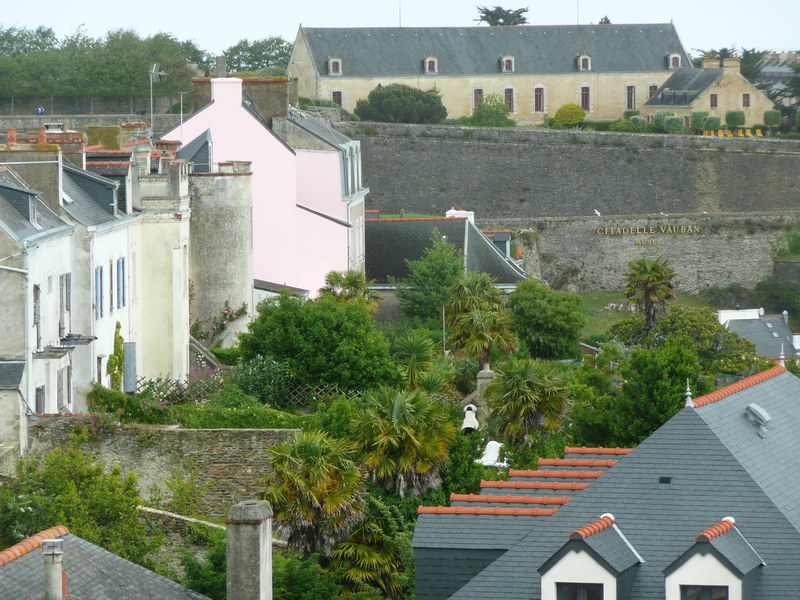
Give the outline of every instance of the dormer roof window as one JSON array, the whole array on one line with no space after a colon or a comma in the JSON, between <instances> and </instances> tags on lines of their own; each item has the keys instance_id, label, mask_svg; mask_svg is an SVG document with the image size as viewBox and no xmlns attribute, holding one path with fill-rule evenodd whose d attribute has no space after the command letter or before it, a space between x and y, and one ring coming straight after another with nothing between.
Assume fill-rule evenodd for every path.
<instances>
[{"instance_id":1,"label":"dormer roof window","mask_svg":"<svg viewBox=\"0 0 800 600\"><path fill-rule=\"evenodd\" d=\"M434 74L438 73L438 58L430 56L425 58L424 63L424 72L427 74Z\"/></svg>"},{"instance_id":2,"label":"dormer roof window","mask_svg":"<svg viewBox=\"0 0 800 600\"><path fill-rule=\"evenodd\" d=\"M585 54L578 56L577 60L578 70L581 71L592 71L591 58L589 55Z\"/></svg>"},{"instance_id":3,"label":"dormer roof window","mask_svg":"<svg viewBox=\"0 0 800 600\"><path fill-rule=\"evenodd\" d=\"M328 75L342 75L342 60L339 58L329 58L328 63Z\"/></svg>"},{"instance_id":4,"label":"dormer roof window","mask_svg":"<svg viewBox=\"0 0 800 600\"><path fill-rule=\"evenodd\" d=\"M500 59L501 72L507 73L511 73L515 71L515 61L513 56L505 56Z\"/></svg>"},{"instance_id":5,"label":"dormer roof window","mask_svg":"<svg viewBox=\"0 0 800 600\"><path fill-rule=\"evenodd\" d=\"M672 53L667 56L668 69L676 69L681 68L681 58L680 54L676 53Z\"/></svg>"}]
</instances>

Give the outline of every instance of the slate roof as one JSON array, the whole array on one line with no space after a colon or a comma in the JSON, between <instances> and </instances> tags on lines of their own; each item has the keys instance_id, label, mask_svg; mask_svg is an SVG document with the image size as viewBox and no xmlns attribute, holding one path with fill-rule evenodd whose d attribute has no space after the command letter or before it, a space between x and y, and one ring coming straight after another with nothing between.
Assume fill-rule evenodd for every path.
<instances>
[{"instance_id":1,"label":"slate roof","mask_svg":"<svg viewBox=\"0 0 800 600\"><path fill-rule=\"evenodd\" d=\"M720 69L692 69L684 68L676 71L664 82L655 95L646 102L646 106L690 106L697 98L722 77L724 71Z\"/></svg>"},{"instance_id":2,"label":"slate roof","mask_svg":"<svg viewBox=\"0 0 800 600\"><path fill-rule=\"evenodd\" d=\"M725 325L731 331L752 342L756 345L756 353L760 356L774 359L778 358L782 350L785 357L792 357L796 355L797 350L793 345L793 334L786 323L782 316L767 316L756 319L735 319L728 321Z\"/></svg>"},{"instance_id":3,"label":"slate roof","mask_svg":"<svg viewBox=\"0 0 800 600\"><path fill-rule=\"evenodd\" d=\"M291 121L311 134L337 149L344 145L351 143L353 140L333 128L324 120L304 114L296 110L290 110L290 117Z\"/></svg>"},{"instance_id":4,"label":"slate roof","mask_svg":"<svg viewBox=\"0 0 800 600\"><path fill-rule=\"evenodd\" d=\"M63 204L64 210L73 218L84 226L94 226L115 220L120 217L115 214L114 205L116 200L115 192L119 184L115 181L76 167L63 163L63 190L70 201L65 200Z\"/></svg>"},{"instance_id":5,"label":"slate roof","mask_svg":"<svg viewBox=\"0 0 800 600\"><path fill-rule=\"evenodd\" d=\"M574 531L570 536L570 540L578 540L587 546L619 574L634 565L641 563L642 559L616 524L612 515L606 514L595 521ZM567 542L565 548L576 547L573 543ZM547 563L539 572L544 573L547 569Z\"/></svg>"},{"instance_id":6,"label":"slate roof","mask_svg":"<svg viewBox=\"0 0 800 600\"><path fill-rule=\"evenodd\" d=\"M39 600L45 598L44 569L44 560L40 550L43 539L62 537L63 567L67 574L68 594L83 600L116 600L132 598L139 600L202 600L208 597L192 591L156 573L120 557L73 534L63 527L58 527L40 533L0 553L0 598L13 598L17 600ZM21 553L16 559L12 556Z\"/></svg>"},{"instance_id":7,"label":"slate roof","mask_svg":"<svg viewBox=\"0 0 800 600\"><path fill-rule=\"evenodd\" d=\"M365 219L365 267L367 279L380 284L390 283L390 278L403 279L409 274L405 260L418 260L423 257L425 249L431 246L435 230L446 237L446 241L466 253L466 270L484 272L494 277L499 284L513 284L527 278L525 272L502 253L465 217L444 217L440 218L379 219Z\"/></svg>"},{"instance_id":8,"label":"slate roof","mask_svg":"<svg viewBox=\"0 0 800 600\"><path fill-rule=\"evenodd\" d=\"M184 145L177 151L177 159L184 159L190 162L194 163L194 172L199 173L207 173L211 171L212 161L212 139L211 130L208 129L191 141Z\"/></svg>"},{"instance_id":9,"label":"slate roof","mask_svg":"<svg viewBox=\"0 0 800 600\"><path fill-rule=\"evenodd\" d=\"M413 76L422 74L422 61L430 55L438 60L438 76L459 75L499 74L499 58L506 56L514 56L515 72L502 75L571 73L577 71L576 57L585 54L591 56L593 73L617 73L658 72L667 70L667 55L674 53L681 54L682 64L690 64L673 24L628 24L624 25L473 27L416 28L302 28L315 67L320 76L328 78L327 59L334 57L342 60L342 77L372 77Z\"/></svg>"},{"instance_id":10,"label":"slate roof","mask_svg":"<svg viewBox=\"0 0 800 600\"><path fill-rule=\"evenodd\" d=\"M25 361L0 360L0 389L7 390L14 390L19 388L24 370L25 366Z\"/></svg>"},{"instance_id":11,"label":"slate roof","mask_svg":"<svg viewBox=\"0 0 800 600\"><path fill-rule=\"evenodd\" d=\"M644 561L631 569L629 599L664 599L664 571L695 544L696 536L725 515L735 516L737 528L767 565L758 570L749 600L796 598L800 582L800 481L800 380L780 367L774 368L739 382L693 401L693 406L684 408L617 464L550 517L536 519L531 531L451 595L456 600L493 597L499 600L537 600L541 597L538 569L563 547L570 532L598 518L602 512L613 512L617 524ZM753 561L744 554L736 558L742 547L728 532L718 538L719 549L746 568ZM772 418L765 429L748 417L747 407L755 402ZM478 541L465 518L461 517L460 544L468 537ZM427 561L446 560L448 539L442 539L438 556L428 553ZM436 528L430 519L414 535L429 537ZM418 599L439 597L418 589Z\"/></svg>"},{"instance_id":12,"label":"slate roof","mask_svg":"<svg viewBox=\"0 0 800 600\"><path fill-rule=\"evenodd\" d=\"M0 228L18 242L63 228L68 227L47 205L38 198L39 192L28 187L26 183L11 169L7 167L0 167ZM30 209L31 201L34 206L36 226L31 220Z\"/></svg>"}]
</instances>

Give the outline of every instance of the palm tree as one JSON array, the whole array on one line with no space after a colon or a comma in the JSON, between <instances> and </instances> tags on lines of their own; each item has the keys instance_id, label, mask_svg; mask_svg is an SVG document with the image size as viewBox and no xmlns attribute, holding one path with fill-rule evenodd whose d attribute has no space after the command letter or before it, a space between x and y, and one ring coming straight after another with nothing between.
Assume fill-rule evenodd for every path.
<instances>
[{"instance_id":1,"label":"palm tree","mask_svg":"<svg viewBox=\"0 0 800 600\"><path fill-rule=\"evenodd\" d=\"M559 427L567 405L567 387L565 381L558 375L556 363L534 359L510 359L499 368L493 383L487 388L488 404L493 418L498 418L501 422L501 430L510 441L526 443L530 433L536 430L551 431Z\"/></svg>"},{"instance_id":2,"label":"palm tree","mask_svg":"<svg viewBox=\"0 0 800 600\"><path fill-rule=\"evenodd\" d=\"M400 370L410 389L417 389L421 377L430 370L433 363L434 345L432 341L424 331L416 330L409 330L395 341L395 354L400 364Z\"/></svg>"},{"instance_id":3,"label":"palm tree","mask_svg":"<svg viewBox=\"0 0 800 600\"><path fill-rule=\"evenodd\" d=\"M452 333L450 337L450 345L455 348L460 349L468 356L474 358L484 365L488 365L492 348L496 347L503 352L511 352L517 348L517 339L513 329L511 316L505 310L472 310L458 316L452 328Z\"/></svg>"},{"instance_id":4,"label":"palm tree","mask_svg":"<svg viewBox=\"0 0 800 600\"><path fill-rule=\"evenodd\" d=\"M447 447L454 436L454 427L443 407L433 402L420 391L400 391L383 388L369 393L367 397L368 407L356 416L356 430L359 436L358 442L363 454L364 465L371 470L374 479L403 498L409 492L413 497L439 485L440 481L438 471L447 458Z\"/></svg>"},{"instance_id":5,"label":"palm tree","mask_svg":"<svg viewBox=\"0 0 800 600\"><path fill-rule=\"evenodd\" d=\"M494 278L485 273L472 271L463 273L453 285L448 289L445 304L445 317L448 326L454 325L460 315L475 310L500 310L503 306L502 295L494 285Z\"/></svg>"},{"instance_id":6,"label":"palm tree","mask_svg":"<svg viewBox=\"0 0 800 600\"><path fill-rule=\"evenodd\" d=\"M629 263L628 270L624 277L626 285L624 292L630 303L635 305L637 313L642 314L645 319L645 328L648 335L654 333L656 318L666 311L666 301L674 298L672 281L676 274L665 259L651 259L643 258Z\"/></svg>"},{"instance_id":7,"label":"palm tree","mask_svg":"<svg viewBox=\"0 0 800 600\"><path fill-rule=\"evenodd\" d=\"M361 303L367 306L372 314L378 311L378 301L382 299L369 287L373 281L367 281L364 272L355 270L346 271L330 271L325 278L325 286L319 290L320 297L333 297L340 300Z\"/></svg>"},{"instance_id":8,"label":"palm tree","mask_svg":"<svg viewBox=\"0 0 800 600\"><path fill-rule=\"evenodd\" d=\"M364 494L361 470L353 459L355 447L344 440L328 437L324 432L312 431L298 434L295 442L289 442L276 446L272 451L272 465L274 470L264 496L273 506L275 523L279 532L287 538L289 548L305 557L320 550L329 552L334 544L346 538L351 528L359 519L364 506Z\"/></svg>"},{"instance_id":9,"label":"palm tree","mask_svg":"<svg viewBox=\"0 0 800 600\"><path fill-rule=\"evenodd\" d=\"M348 592L358 592L365 584L378 586L387 598L400 598L404 590L401 581L403 566L400 537L404 532L404 520L397 507L387 505L373 496L368 496L363 520L355 526L347 540L337 545L331 553L330 570L340 572L345 582L344 586Z\"/></svg>"}]
</instances>

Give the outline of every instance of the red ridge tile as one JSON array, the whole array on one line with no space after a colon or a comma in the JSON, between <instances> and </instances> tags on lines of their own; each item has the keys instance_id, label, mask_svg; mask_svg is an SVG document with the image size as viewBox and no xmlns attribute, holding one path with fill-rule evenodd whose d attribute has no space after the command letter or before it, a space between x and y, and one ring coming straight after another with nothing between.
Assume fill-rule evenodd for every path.
<instances>
[{"instance_id":1,"label":"red ridge tile","mask_svg":"<svg viewBox=\"0 0 800 600\"><path fill-rule=\"evenodd\" d=\"M8 548L0 553L0 566L3 566L41 546L44 540L61 537L70 533L68 529L64 526L58 526L42 531Z\"/></svg>"},{"instance_id":2,"label":"red ridge tile","mask_svg":"<svg viewBox=\"0 0 800 600\"><path fill-rule=\"evenodd\" d=\"M727 397L738 392L764 382L786 371L783 366L777 365L776 366L719 389L711 393L699 397L693 400L694 407L698 408L712 403Z\"/></svg>"},{"instance_id":3,"label":"red ridge tile","mask_svg":"<svg viewBox=\"0 0 800 600\"><path fill-rule=\"evenodd\" d=\"M596 454L603 455L607 454L624 455L631 452L633 448L623 448L617 447L613 448L607 447L572 447L566 446L564 449L565 454Z\"/></svg>"},{"instance_id":4,"label":"red ridge tile","mask_svg":"<svg viewBox=\"0 0 800 600\"><path fill-rule=\"evenodd\" d=\"M536 504L556 504L563 505L572 498L568 496L536 496L502 495L495 495L463 494L451 493L450 501L497 503L513 503Z\"/></svg>"},{"instance_id":5,"label":"red ridge tile","mask_svg":"<svg viewBox=\"0 0 800 600\"><path fill-rule=\"evenodd\" d=\"M522 516L552 516L558 509L557 507L551 508L520 508L516 507L512 508L488 507L446 507L438 506L434 507L418 506L418 514L455 514L478 515L499 515Z\"/></svg>"},{"instance_id":6,"label":"red ridge tile","mask_svg":"<svg viewBox=\"0 0 800 600\"><path fill-rule=\"evenodd\" d=\"M599 467L610 467L614 465L618 462L616 459L554 459L538 458L538 466L576 466Z\"/></svg>"},{"instance_id":7,"label":"red ridge tile","mask_svg":"<svg viewBox=\"0 0 800 600\"><path fill-rule=\"evenodd\" d=\"M569 537L574 539L574 536L578 536L581 538L586 538L607 528L614 524L614 519L609 515L604 515L595 521L570 533Z\"/></svg>"},{"instance_id":8,"label":"red ridge tile","mask_svg":"<svg viewBox=\"0 0 800 600\"><path fill-rule=\"evenodd\" d=\"M735 521L729 517L724 519L719 523L712 526L706 529L696 536L695 541L698 542L702 539L708 541L731 530L735 526Z\"/></svg>"},{"instance_id":9,"label":"red ridge tile","mask_svg":"<svg viewBox=\"0 0 800 600\"><path fill-rule=\"evenodd\" d=\"M570 490L581 490L587 488L590 483L576 482L560 482L538 481L533 482L529 481L487 481L483 480L480 485L481 488L494 488L533 489Z\"/></svg>"},{"instance_id":10,"label":"red ridge tile","mask_svg":"<svg viewBox=\"0 0 800 600\"><path fill-rule=\"evenodd\" d=\"M509 477L534 477L557 478L590 479L596 479L603 475L605 471L585 471L581 470L577 471L563 470L559 471L555 470L517 470L511 469L509 472Z\"/></svg>"}]
</instances>

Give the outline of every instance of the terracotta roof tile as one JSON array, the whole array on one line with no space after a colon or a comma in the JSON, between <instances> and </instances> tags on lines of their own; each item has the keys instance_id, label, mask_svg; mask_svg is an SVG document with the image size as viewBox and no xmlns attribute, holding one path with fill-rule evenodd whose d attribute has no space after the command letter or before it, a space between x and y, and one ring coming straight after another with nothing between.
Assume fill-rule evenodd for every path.
<instances>
[{"instance_id":1,"label":"terracotta roof tile","mask_svg":"<svg viewBox=\"0 0 800 600\"><path fill-rule=\"evenodd\" d=\"M731 530L735 525L735 520L731 517L726 517L721 522L706 529L696 536L695 541L698 542L702 540L708 541Z\"/></svg>"},{"instance_id":2,"label":"terracotta roof tile","mask_svg":"<svg viewBox=\"0 0 800 600\"><path fill-rule=\"evenodd\" d=\"M614 459L551 459L539 458L538 461L539 466L576 466L599 467L610 467L616 464L618 461Z\"/></svg>"},{"instance_id":3,"label":"terracotta roof tile","mask_svg":"<svg viewBox=\"0 0 800 600\"><path fill-rule=\"evenodd\" d=\"M42 531L8 548L0 553L0 566L3 566L41 546L44 540L61 537L70 533L68 529L64 526L58 526Z\"/></svg>"},{"instance_id":4,"label":"terracotta roof tile","mask_svg":"<svg viewBox=\"0 0 800 600\"><path fill-rule=\"evenodd\" d=\"M489 507L446 507L438 506L434 507L418 506L418 514L448 514L481 515L533 516L552 516L558 509L557 507L551 508L511 508Z\"/></svg>"},{"instance_id":5,"label":"terracotta roof tile","mask_svg":"<svg viewBox=\"0 0 800 600\"><path fill-rule=\"evenodd\" d=\"M568 446L564 448L565 454L593 454L604 455L606 454L623 455L630 453L633 449L629 448L622 448L618 447L614 448L600 447L570 447Z\"/></svg>"},{"instance_id":6,"label":"terracotta roof tile","mask_svg":"<svg viewBox=\"0 0 800 600\"><path fill-rule=\"evenodd\" d=\"M559 482L537 481L533 482L529 481L481 481L480 488L498 488L502 489L506 488L517 489L540 489L563 490L571 490L573 491L585 489L590 483L576 482Z\"/></svg>"},{"instance_id":7,"label":"terracotta roof tile","mask_svg":"<svg viewBox=\"0 0 800 600\"><path fill-rule=\"evenodd\" d=\"M450 501L496 503L552 504L564 505L571 499L569 496L531 496L497 495L461 494L451 493Z\"/></svg>"},{"instance_id":8,"label":"terracotta roof tile","mask_svg":"<svg viewBox=\"0 0 800 600\"><path fill-rule=\"evenodd\" d=\"M738 392L764 382L786 371L783 366L778 365L776 366L719 389L714 392L699 397L693 400L694 407L698 408L712 403L727 397Z\"/></svg>"},{"instance_id":9,"label":"terracotta roof tile","mask_svg":"<svg viewBox=\"0 0 800 600\"><path fill-rule=\"evenodd\" d=\"M605 514L595 521L570 533L569 538L576 539L577 537L586 538L607 528L614 524L613 516L609 514Z\"/></svg>"},{"instance_id":10,"label":"terracotta roof tile","mask_svg":"<svg viewBox=\"0 0 800 600\"><path fill-rule=\"evenodd\" d=\"M588 479L596 479L603 475L605 471L588 471L578 470L574 471L568 470L519 470L509 469L509 477L534 477L557 478Z\"/></svg>"}]
</instances>

